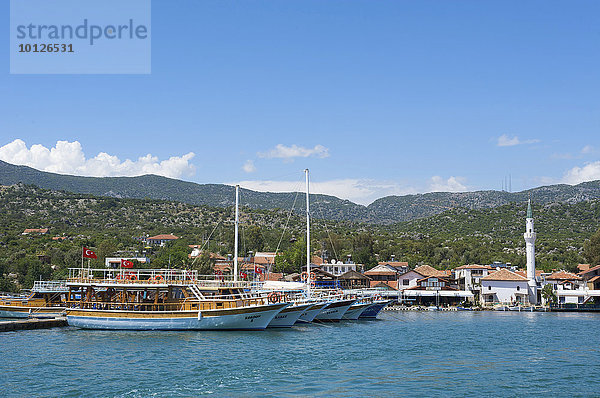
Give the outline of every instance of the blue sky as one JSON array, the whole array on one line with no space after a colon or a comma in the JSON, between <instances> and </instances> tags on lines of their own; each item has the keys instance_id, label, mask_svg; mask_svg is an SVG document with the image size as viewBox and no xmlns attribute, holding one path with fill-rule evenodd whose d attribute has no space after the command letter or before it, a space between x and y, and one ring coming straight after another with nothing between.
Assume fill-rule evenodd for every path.
<instances>
[{"instance_id":1,"label":"blue sky","mask_svg":"<svg viewBox=\"0 0 600 398\"><path fill-rule=\"evenodd\" d=\"M553 183L576 183L600 178L600 3L596 1L294 1L152 0L152 66L150 75L9 75L9 51L1 52L5 71L0 74L0 159L50 171L86 175L133 175L151 172L201 183L235 183L258 190L290 190L301 186L303 168L310 168L313 190L367 203L381 196L441 190L457 191L501 188L504 177L512 175L512 191ZM0 19L7 22L10 4L2 2ZM0 32L0 42L9 44L8 24Z\"/></svg>"}]
</instances>

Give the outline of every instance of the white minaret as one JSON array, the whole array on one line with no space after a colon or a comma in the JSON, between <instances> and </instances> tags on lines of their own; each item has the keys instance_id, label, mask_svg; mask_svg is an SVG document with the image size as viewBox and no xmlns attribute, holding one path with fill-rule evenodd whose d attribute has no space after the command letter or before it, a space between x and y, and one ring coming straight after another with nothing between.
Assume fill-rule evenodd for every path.
<instances>
[{"instance_id":1,"label":"white minaret","mask_svg":"<svg viewBox=\"0 0 600 398\"><path fill-rule=\"evenodd\" d=\"M526 231L524 234L524 238L526 242L527 272L529 291L529 302L532 304L537 304L537 285L535 277L535 246L536 234L534 231L534 221L532 215L531 199L529 199L527 212L526 225Z\"/></svg>"}]
</instances>

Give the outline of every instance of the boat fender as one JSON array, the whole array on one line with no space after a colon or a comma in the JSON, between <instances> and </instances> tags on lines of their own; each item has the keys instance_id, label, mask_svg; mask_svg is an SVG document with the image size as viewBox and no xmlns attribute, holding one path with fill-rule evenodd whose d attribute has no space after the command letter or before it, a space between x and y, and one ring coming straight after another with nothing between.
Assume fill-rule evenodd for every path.
<instances>
[{"instance_id":1,"label":"boat fender","mask_svg":"<svg viewBox=\"0 0 600 398\"><path fill-rule=\"evenodd\" d=\"M200 311L198 311L198 321L202 320L202 312Z\"/></svg>"}]
</instances>

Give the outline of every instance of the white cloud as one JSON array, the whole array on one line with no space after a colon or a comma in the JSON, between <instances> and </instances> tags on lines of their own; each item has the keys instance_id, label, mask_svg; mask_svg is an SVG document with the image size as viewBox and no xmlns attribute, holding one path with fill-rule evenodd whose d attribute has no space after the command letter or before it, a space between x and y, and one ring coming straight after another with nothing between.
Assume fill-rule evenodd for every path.
<instances>
[{"instance_id":1,"label":"white cloud","mask_svg":"<svg viewBox=\"0 0 600 398\"><path fill-rule=\"evenodd\" d=\"M243 166L242 167L243 171L244 171L247 173L251 173L256 171L256 168L254 164L253 160L247 160Z\"/></svg>"},{"instance_id":2,"label":"white cloud","mask_svg":"<svg viewBox=\"0 0 600 398\"><path fill-rule=\"evenodd\" d=\"M165 160L159 161L158 157L149 154L134 160L127 159L122 161L116 156L101 152L94 157L87 159L79 142L58 141L54 147L47 148L39 144L32 145L29 149L24 141L17 139L10 143L0 147L0 159L9 163L29 166L39 170L56 173L98 177L117 176L134 176L146 174L154 174L174 178L178 178L184 175L191 175L195 174L195 167L189 162L196 155L192 152L180 156L175 156Z\"/></svg>"},{"instance_id":3,"label":"white cloud","mask_svg":"<svg viewBox=\"0 0 600 398\"><path fill-rule=\"evenodd\" d=\"M439 176L435 176L430 179L429 191L434 192L463 192L467 190L467 187L462 183L466 180L462 177L458 177L452 176L445 180Z\"/></svg>"},{"instance_id":4,"label":"white cloud","mask_svg":"<svg viewBox=\"0 0 600 398\"><path fill-rule=\"evenodd\" d=\"M581 150L581 154L589 154L593 152L594 152L594 147L590 145L585 145Z\"/></svg>"},{"instance_id":5,"label":"white cloud","mask_svg":"<svg viewBox=\"0 0 600 398\"><path fill-rule=\"evenodd\" d=\"M324 158L329 157L329 149L321 145L317 145L313 148L307 148L295 145L287 146L280 144L266 152L261 152L257 155L262 158L279 158L289 160L299 157L303 158L315 156L317 157Z\"/></svg>"},{"instance_id":6,"label":"white cloud","mask_svg":"<svg viewBox=\"0 0 600 398\"><path fill-rule=\"evenodd\" d=\"M588 181L600 180L600 161L594 161L596 162L589 163L582 167L574 167L565 173L563 177L561 182L573 185Z\"/></svg>"},{"instance_id":7,"label":"white cloud","mask_svg":"<svg viewBox=\"0 0 600 398\"><path fill-rule=\"evenodd\" d=\"M525 144L531 144L540 142L540 140L538 139L521 140L516 136L515 136L511 138L506 134L504 134L497 138L497 146L504 147L509 146L513 146Z\"/></svg>"}]
</instances>

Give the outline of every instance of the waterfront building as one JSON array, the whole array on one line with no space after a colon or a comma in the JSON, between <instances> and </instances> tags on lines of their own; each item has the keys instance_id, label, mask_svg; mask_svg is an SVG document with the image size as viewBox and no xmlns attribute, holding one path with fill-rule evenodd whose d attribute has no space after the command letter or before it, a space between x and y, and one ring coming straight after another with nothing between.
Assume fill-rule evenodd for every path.
<instances>
[{"instance_id":1,"label":"waterfront building","mask_svg":"<svg viewBox=\"0 0 600 398\"><path fill-rule=\"evenodd\" d=\"M390 288L396 290L398 289L398 272L395 268L391 266L386 264L381 264L383 265L378 265L371 269L365 272L364 274L371 279L370 284L371 287L383 287Z\"/></svg>"},{"instance_id":2,"label":"waterfront building","mask_svg":"<svg viewBox=\"0 0 600 398\"><path fill-rule=\"evenodd\" d=\"M343 274L338 277L339 284L342 289L360 289L369 288L371 279L367 276L353 270L350 270Z\"/></svg>"},{"instance_id":3,"label":"waterfront building","mask_svg":"<svg viewBox=\"0 0 600 398\"><path fill-rule=\"evenodd\" d=\"M413 287L402 290L402 301L412 301L416 304L423 305L434 305L438 306L445 305L457 305L465 301L473 301L473 295L470 291L460 290L452 286L451 281L442 277L436 276L428 276L417 281L417 285Z\"/></svg>"},{"instance_id":4,"label":"waterfront building","mask_svg":"<svg viewBox=\"0 0 600 398\"><path fill-rule=\"evenodd\" d=\"M357 264L348 259L346 262L338 261L334 259L330 261L330 263L325 262L315 265L325 271L336 276L340 276L346 272L353 271L357 272L357 265L362 269L362 264Z\"/></svg>"},{"instance_id":5,"label":"waterfront building","mask_svg":"<svg viewBox=\"0 0 600 398\"><path fill-rule=\"evenodd\" d=\"M588 289L593 290L600 290L600 265L589 268L577 274L582 277L586 284Z\"/></svg>"},{"instance_id":6,"label":"waterfront building","mask_svg":"<svg viewBox=\"0 0 600 398\"><path fill-rule=\"evenodd\" d=\"M426 276L421 274L414 270L409 271L404 273L398 277L398 283L397 281L398 290L403 290L415 287L418 281L426 277Z\"/></svg>"},{"instance_id":7,"label":"waterfront building","mask_svg":"<svg viewBox=\"0 0 600 398\"><path fill-rule=\"evenodd\" d=\"M558 299L558 304L583 304L586 299L585 288L585 284L582 278L575 274L565 271L557 271L545 277L543 285L551 285Z\"/></svg>"},{"instance_id":8,"label":"waterfront building","mask_svg":"<svg viewBox=\"0 0 600 398\"><path fill-rule=\"evenodd\" d=\"M500 303L503 304L514 304L516 303L525 304L529 302L529 280L525 277L521 276L516 273L503 268L488 275L480 279L481 283L481 296L483 305L488 305Z\"/></svg>"},{"instance_id":9,"label":"waterfront building","mask_svg":"<svg viewBox=\"0 0 600 398\"><path fill-rule=\"evenodd\" d=\"M398 273L399 274L403 274L409 271L409 267L408 262L394 261L393 255L392 257L392 261L382 261L378 262L378 265L385 265L394 268Z\"/></svg>"},{"instance_id":10,"label":"waterfront building","mask_svg":"<svg viewBox=\"0 0 600 398\"><path fill-rule=\"evenodd\" d=\"M474 294L476 302L480 300L481 294L481 278L487 276L493 269L492 267L485 265L472 264L470 265L465 265L457 267L453 271L453 277L457 284L460 290L469 290Z\"/></svg>"}]
</instances>

